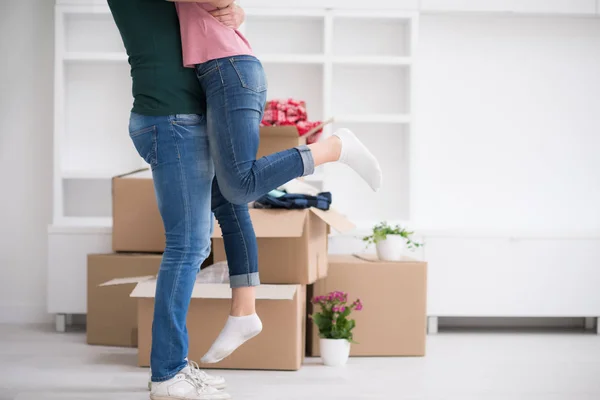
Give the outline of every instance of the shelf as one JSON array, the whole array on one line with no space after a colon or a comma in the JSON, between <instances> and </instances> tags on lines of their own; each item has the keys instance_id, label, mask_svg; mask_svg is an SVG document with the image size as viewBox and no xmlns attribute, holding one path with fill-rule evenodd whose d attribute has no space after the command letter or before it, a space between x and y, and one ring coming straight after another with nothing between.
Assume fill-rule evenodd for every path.
<instances>
[{"instance_id":1,"label":"shelf","mask_svg":"<svg viewBox=\"0 0 600 400\"><path fill-rule=\"evenodd\" d=\"M264 6L253 4L249 6L246 5L248 0L243 2L244 11L247 17L301 17L314 17L323 18L325 14L325 10L320 5L313 8L288 8L290 9L274 7L271 1L266 2ZM252 3L257 3L256 0L253 0Z\"/></svg>"},{"instance_id":2,"label":"shelf","mask_svg":"<svg viewBox=\"0 0 600 400\"><path fill-rule=\"evenodd\" d=\"M60 8L63 13L70 15L88 15L92 14L99 15L106 15L111 16L111 12L106 0L57 0L56 3Z\"/></svg>"},{"instance_id":3,"label":"shelf","mask_svg":"<svg viewBox=\"0 0 600 400\"><path fill-rule=\"evenodd\" d=\"M63 181L63 204L64 216L74 218L108 218L112 216L112 181L109 179L71 179Z\"/></svg>"},{"instance_id":4,"label":"shelf","mask_svg":"<svg viewBox=\"0 0 600 400\"><path fill-rule=\"evenodd\" d=\"M142 162L132 143L128 133L129 120L132 103L130 69L128 63L70 63L65 66L65 100L64 129L60 138L60 161L61 171L72 173L72 178L84 178L82 171L92 171L93 178L107 177L94 171L99 171L103 173L107 171L121 173L139 168Z\"/></svg>"},{"instance_id":5,"label":"shelf","mask_svg":"<svg viewBox=\"0 0 600 400\"><path fill-rule=\"evenodd\" d=\"M285 54L308 55L324 53L324 17L302 16L292 16L248 15L246 21L244 34L252 45L253 49L256 54Z\"/></svg>"},{"instance_id":6,"label":"shelf","mask_svg":"<svg viewBox=\"0 0 600 400\"><path fill-rule=\"evenodd\" d=\"M305 101L309 120L321 120L324 118L323 113L323 76L324 66L317 64L273 64L265 63L264 67L269 85L268 92L268 100L292 98Z\"/></svg>"},{"instance_id":7,"label":"shelf","mask_svg":"<svg viewBox=\"0 0 600 400\"><path fill-rule=\"evenodd\" d=\"M62 59L66 62L128 62L128 57L125 52L67 52Z\"/></svg>"},{"instance_id":8,"label":"shelf","mask_svg":"<svg viewBox=\"0 0 600 400\"><path fill-rule=\"evenodd\" d=\"M411 116L407 114L354 114L350 115L340 115L335 117L335 122L348 123L385 123L408 124L411 122Z\"/></svg>"},{"instance_id":9,"label":"shelf","mask_svg":"<svg viewBox=\"0 0 600 400\"><path fill-rule=\"evenodd\" d=\"M391 56L395 57L410 56L410 50L409 46L410 38L410 22L406 20L382 18L366 16L364 17L355 15L347 18L334 18L333 23L333 54L337 56Z\"/></svg>"},{"instance_id":10,"label":"shelf","mask_svg":"<svg viewBox=\"0 0 600 400\"><path fill-rule=\"evenodd\" d=\"M135 168L131 169L123 170L82 170L64 170L61 175L63 179L78 180L96 180L111 179L116 176L135 170ZM141 164L140 168L149 167L147 166L142 166Z\"/></svg>"},{"instance_id":11,"label":"shelf","mask_svg":"<svg viewBox=\"0 0 600 400\"><path fill-rule=\"evenodd\" d=\"M125 51L121 37L117 27L110 13L106 14L102 14L91 12L76 14L66 14L64 20L65 24L64 28L65 38L64 47L66 52L89 52L93 53L114 52L123 52Z\"/></svg>"},{"instance_id":12,"label":"shelf","mask_svg":"<svg viewBox=\"0 0 600 400\"><path fill-rule=\"evenodd\" d=\"M410 57L392 56L337 56L332 58L333 64L361 65L386 65L409 66L412 62Z\"/></svg>"},{"instance_id":13,"label":"shelf","mask_svg":"<svg viewBox=\"0 0 600 400\"><path fill-rule=\"evenodd\" d=\"M334 64L332 74L332 108L331 112L332 116L346 115L350 116L380 114L387 115L410 114L410 101L409 96L411 69L406 66L396 65L374 65L368 66L344 64Z\"/></svg>"},{"instance_id":14,"label":"shelf","mask_svg":"<svg viewBox=\"0 0 600 400\"><path fill-rule=\"evenodd\" d=\"M91 229L96 230L104 230L112 228L112 217L64 217L49 227L49 232L63 232L67 230Z\"/></svg>"},{"instance_id":15,"label":"shelf","mask_svg":"<svg viewBox=\"0 0 600 400\"><path fill-rule=\"evenodd\" d=\"M262 63L277 64L323 64L325 61L325 56L317 54L312 55L308 54L304 55L300 54L266 54L258 57Z\"/></svg>"},{"instance_id":16,"label":"shelf","mask_svg":"<svg viewBox=\"0 0 600 400\"><path fill-rule=\"evenodd\" d=\"M396 20L408 22L417 15L417 12L410 11L394 10L373 11L342 9L337 9L332 12L335 19L364 19L368 20L370 19L381 20L379 19L388 20ZM401 1L395 0L387 0L397 4Z\"/></svg>"},{"instance_id":17,"label":"shelf","mask_svg":"<svg viewBox=\"0 0 600 400\"><path fill-rule=\"evenodd\" d=\"M55 224L49 225L47 230L48 234L78 234L76 235L85 234L112 234L112 218L111 221L99 221L98 225L94 225L93 221L87 221L91 223L88 225L71 225Z\"/></svg>"}]
</instances>

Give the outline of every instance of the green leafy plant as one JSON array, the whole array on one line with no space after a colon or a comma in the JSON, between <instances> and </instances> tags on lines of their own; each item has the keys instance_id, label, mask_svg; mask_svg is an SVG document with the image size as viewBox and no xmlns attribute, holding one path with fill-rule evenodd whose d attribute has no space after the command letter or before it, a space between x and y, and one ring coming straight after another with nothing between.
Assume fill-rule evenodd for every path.
<instances>
[{"instance_id":1,"label":"green leafy plant","mask_svg":"<svg viewBox=\"0 0 600 400\"><path fill-rule=\"evenodd\" d=\"M310 317L319 329L319 337L326 339L345 339L354 344L352 332L356 325L355 320L350 318L352 311L361 311L363 307L362 302L358 299L348 306L347 302L348 294L339 291L335 291L323 296L318 296L312 299L313 304L320 307L321 311L313 313Z\"/></svg>"},{"instance_id":2,"label":"green leafy plant","mask_svg":"<svg viewBox=\"0 0 600 400\"><path fill-rule=\"evenodd\" d=\"M404 238L406 242L408 249L413 250L419 247L423 246L423 243L416 242L412 240L412 236L414 232L409 231L399 225L392 226L385 222L381 222L373 227L372 234L363 238L363 240L368 244L375 244L386 239L388 235L398 235Z\"/></svg>"}]
</instances>

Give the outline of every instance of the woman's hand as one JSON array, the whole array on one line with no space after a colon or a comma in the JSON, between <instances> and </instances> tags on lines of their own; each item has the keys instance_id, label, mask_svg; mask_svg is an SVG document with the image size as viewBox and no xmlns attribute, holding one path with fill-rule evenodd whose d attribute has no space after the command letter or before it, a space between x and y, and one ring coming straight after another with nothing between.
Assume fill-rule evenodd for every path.
<instances>
[{"instance_id":1,"label":"woman's hand","mask_svg":"<svg viewBox=\"0 0 600 400\"><path fill-rule=\"evenodd\" d=\"M243 9L235 4L236 3L232 3L227 6L210 12L212 16L218 20L224 25L233 29L238 29L245 20L245 13Z\"/></svg>"},{"instance_id":2,"label":"woman's hand","mask_svg":"<svg viewBox=\"0 0 600 400\"><path fill-rule=\"evenodd\" d=\"M207 2L209 2L214 6L220 9L223 9L233 4L235 0L211 0Z\"/></svg>"}]
</instances>

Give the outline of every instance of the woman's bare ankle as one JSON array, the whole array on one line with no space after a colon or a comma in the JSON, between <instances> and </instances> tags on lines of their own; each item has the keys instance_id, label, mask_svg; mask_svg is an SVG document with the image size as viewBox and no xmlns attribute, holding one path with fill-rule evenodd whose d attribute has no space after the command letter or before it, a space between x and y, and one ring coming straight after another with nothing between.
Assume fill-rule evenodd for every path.
<instances>
[{"instance_id":1,"label":"woman's bare ankle","mask_svg":"<svg viewBox=\"0 0 600 400\"><path fill-rule=\"evenodd\" d=\"M255 287L244 287L242 288L234 288L232 291L232 300L230 314L232 316L244 316L251 315L255 313Z\"/></svg>"}]
</instances>

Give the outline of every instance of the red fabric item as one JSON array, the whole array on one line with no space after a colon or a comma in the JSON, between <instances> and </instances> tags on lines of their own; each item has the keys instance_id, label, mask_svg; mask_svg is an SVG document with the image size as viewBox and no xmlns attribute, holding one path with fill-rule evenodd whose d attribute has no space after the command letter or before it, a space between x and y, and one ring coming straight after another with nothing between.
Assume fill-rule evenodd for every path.
<instances>
[{"instance_id":1,"label":"red fabric item","mask_svg":"<svg viewBox=\"0 0 600 400\"><path fill-rule=\"evenodd\" d=\"M273 100L268 102L266 106L264 115L261 126L281 126L296 125L300 136L304 136L312 129L321 124L320 121L311 122L307 120L307 114L304 102L291 99L285 100ZM322 134L322 129L307 138L307 143L310 144L316 142Z\"/></svg>"}]
</instances>

